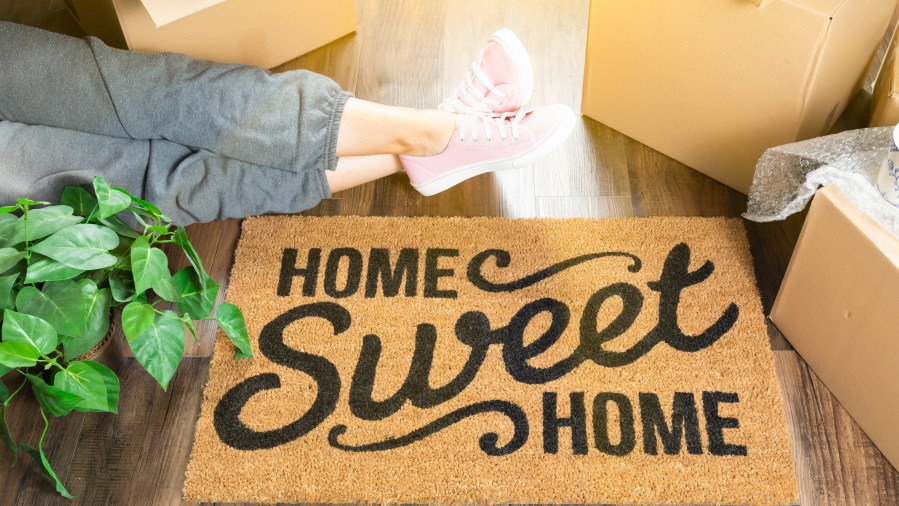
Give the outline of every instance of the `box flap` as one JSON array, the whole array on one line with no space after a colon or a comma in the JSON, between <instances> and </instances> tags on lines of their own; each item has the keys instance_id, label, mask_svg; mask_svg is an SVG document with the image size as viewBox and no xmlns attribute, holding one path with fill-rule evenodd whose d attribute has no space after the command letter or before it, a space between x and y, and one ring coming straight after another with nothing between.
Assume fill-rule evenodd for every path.
<instances>
[{"instance_id":1,"label":"box flap","mask_svg":"<svg viewBox=\"0 0 899 506\"><path fill-rule=\"evenodd\" d=\"M149 52L174 52L188 54L197 59L248 64L269 68L278 65L354 31L356 20L354 0L324 0L308 1L286 0L238 0L216 1L214 5L157 28L141 0L109 0L114 4L128 47L133 50ZM87 3L97 0L80 0Z\"/></svg>"},{"instance_id":2,"label":"box flap","mask_svg":"<svg viewBox=\"0 0 899 506\"><path fill-rule=\"evenodd\" d=\"M141 2L148 12L154 23L157 28L178 20L224 1L225 0L141 0Z\"/></svg>"},{"instance_id":3,"label":"box flap","mask_svg":"<svg viewBox=\"0 0 899 506\"><path fill-rule=\"evenodd\" d=\"M779 1L810 11L822 16L830 16L847 0L744 0L755 4L758 8L763 8L772 3Z\"/></svg>"},{"instance_id":4,"label":"box flap","mask_svg":"<svg viewBox=\"0 0 899 506\"><path fill-rule=\"evenodd\" d=\"M853 205L836 187L827 187L818 192L815 198L821 197L835 207L850 220L855 227L867 240L872 248L880 253L894 264L896 270L899 271L899 239L893 236L872 218Z\"/></svg>"},{"instance_id":5,"label":"box flap","mask_svg":"<svg viewBox=\"0 0 899 506\"><path fill-rule=\"evenodd\" d=\"M822 16L831 16L841 8L848 0L781 0L806 9Z\"/></svg>"}]
</instances>

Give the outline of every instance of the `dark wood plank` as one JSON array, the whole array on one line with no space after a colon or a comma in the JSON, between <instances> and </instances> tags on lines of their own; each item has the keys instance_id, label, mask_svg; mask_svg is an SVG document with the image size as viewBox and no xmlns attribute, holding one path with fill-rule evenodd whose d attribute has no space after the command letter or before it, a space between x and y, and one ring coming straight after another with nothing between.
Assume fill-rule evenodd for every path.
<instances>
[{"instance_id":1,"label":"dark wood plank","mask_svg":"<svg viewBox=\"0 0 899 506\"><path fill-rule=\"evenodd\" d=\"M899 475L801 358L794 351L775 351L775 364L783 386L787 417L791 432L795 465L802 504L841 504L892 505L899 504Z\"/></svg>"},{"instance_id":2,"label":"dark wood plank","mask_svg":"<svg viewBox=\"0 0 899 506\"><path fill-rule=\"evenodd\" d=\"M60 418L50 418L50 426L43 445L44 450L51 465L70 493L77 496L78 487L84 484L84 478L72 472L72 463L75 458L79 439L84 421L90 415L82 413L74 413ZM37 465L30 456L20 454L20 468L24 474L19 485L20 490L16 498L16 504L26 506L55 503L60 498L48 495L46 490L54 490L54 484L41 473ZM25 408L19 411L34 427L33 434L18 442L29 444L36 448L43 424L38 411L37 403L31 395L27 395L17 401Z\"/></svg>"},{"instance_id":3,"label":"dark wood plank","mask_svg":"<svg viewBox=\"0 0 899 506\"><path fill-rule=\"evenodd\" d=\"M19 451L17 465L10 467L12 457L5 445L0 448L0 504L12 504L20 491L33 488L38 488L42 489L50 485L48 481L37 485L32 482L34 475L40 472L33 465L30 457ZM27 385L11 402L7 408L5 417L12 439L17 443L26 442L34 446L39 436L42 423L37 410L37 403L27 390ZM22 377L12 374L7 374L3 380L10 392L14 391L22 381ZM55 434L48 435L51 439Z\"/></svg>"},{"instance_id":4,"label":"dark wood plank","mask_svg":"<svg viewBox=\"0 0 899 506\"><path fill-rule=\"evenodd\" d=\"M77 453L69 472L69 480L83 504L152 505L181 504L181 489L199 408L200 392L208 374L208 359L185 359L169 386L166 393L130 358L121 371L122 396L118 415L90 414L85 418Z\"/></svg>"},{"instance_id":5,"label":"dark wood plank","mask_svg":"<svg viewBox=\"0 0 899 506\"><path fill-rule=\"evenodd\" d=\"M726 186L654 150L631 139L627 141L627 161L634 207L640 216L733 216L728 197L728 190Z\"/></svg>"},{"instance_id":6,"label":"dark wood plank","mask_svg":"<svg viewBox=\"0 0 899 506\"><path fill-rule=\"evenodd\" d=\"M127 359L120 370L121 396L118 415L98 413L77 413L58 419L53 419L44 446L51 463L71 493L77 496L79 504L179 504L184 471L189 454L195 421L198 415L201 388L206 380L208 361L200 359L185 359L165 393L133 359ZM0 467L0 504L36 505L73 504L55 494L52 483L42 475L28 456L20 455L20 464L16 468ZM18 441L36 444L42 427L36 404L29 391L16 398L8 417L13 426L13 433Z\"/></svg>"}]
</instances>

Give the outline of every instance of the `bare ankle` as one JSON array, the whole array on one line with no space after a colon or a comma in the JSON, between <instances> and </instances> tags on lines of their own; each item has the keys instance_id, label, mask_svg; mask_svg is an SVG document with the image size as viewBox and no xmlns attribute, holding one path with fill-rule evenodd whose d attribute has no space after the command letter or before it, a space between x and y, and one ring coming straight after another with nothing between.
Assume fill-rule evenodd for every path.
<instances>
[{"instance_id":1,"label":"bare ankle","mask_svg":"<svg viewBox=\"0 0 899 506\"><path fill-rule=\"evenodd\" d=\"M439 154L445 150L455 129L455 114L436 110L417 111L419 116L414 127L403 141L403 148L401 154L411 156L431 156Z\"/></svg>"}]
</instances>

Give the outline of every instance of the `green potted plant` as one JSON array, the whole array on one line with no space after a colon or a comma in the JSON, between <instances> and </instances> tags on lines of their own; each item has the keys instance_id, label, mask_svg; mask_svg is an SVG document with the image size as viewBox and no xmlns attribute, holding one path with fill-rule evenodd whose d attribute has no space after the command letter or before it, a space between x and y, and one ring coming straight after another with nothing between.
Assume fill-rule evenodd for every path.
<instances>
[{"instance_id":1,"label":"green potted plant","mask_svg":"<svg viewBox=\"0 0 899 506\"><path fill-rule=\"evenodd\" d=\"M13 466L16 462L19 449L32 456L40 469L49 476L62 496L73 498L53 470L42 448L49 423L48 415L59 418L73 411L117 413L120 380L111 369L95 361L76 359L99 344L109 333L112 315L120 311L123 330L137 360L165 391L181 360L185 344L185 327L197 339L192 320L215 320L237 348L236 358L252 356L243 316L236 306L225 303L212 310L219 287L208 274L182 227L173 227L171 220L153 204L133 196L98 177L93 182L94 194L79 186L66 186L57 205L20 198L16 204L0 208L0 372L16 385L11 391L0 381L0 438L11 453ZM44 429L34 446L14 442L5 421L5 408L28 385L38 402ZM157 246L171 242L185 254L191 265L171 274L165 253ZM117 214L128 213L139 223L138 230L131 229ZM165 309L167 300L175 309Z\"/></svg>"}]
</instances>

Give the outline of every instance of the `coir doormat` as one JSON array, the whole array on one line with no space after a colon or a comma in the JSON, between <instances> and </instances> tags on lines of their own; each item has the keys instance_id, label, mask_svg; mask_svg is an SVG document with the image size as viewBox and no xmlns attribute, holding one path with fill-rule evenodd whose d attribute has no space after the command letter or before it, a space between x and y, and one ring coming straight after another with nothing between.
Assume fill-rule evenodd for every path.
<instances>
[{"instance_id":1,"label":"coir doormat","mask_svg":"<svg viewBox=\"0 0 899 506\"><path fill-rule=\"evenodd\" d=\"M243 309L256 358L237 360L227 339L218 339L185 482L185 499L211 501L366 503L794 503L797 494L782 402L742 224L737 219L675 218L595 220L518 220L491 218L266 217L245 220L227 298Z\"/></svg>"}]
</instances>

